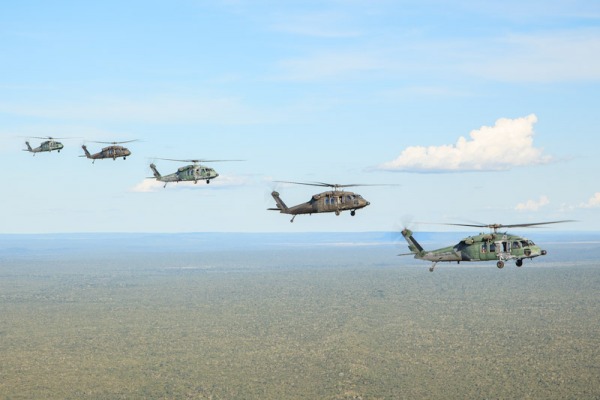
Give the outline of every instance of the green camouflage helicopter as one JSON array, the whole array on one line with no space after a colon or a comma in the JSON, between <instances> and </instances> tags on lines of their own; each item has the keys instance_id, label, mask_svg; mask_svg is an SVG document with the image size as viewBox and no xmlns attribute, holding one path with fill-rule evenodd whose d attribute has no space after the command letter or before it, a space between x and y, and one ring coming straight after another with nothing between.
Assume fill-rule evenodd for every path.
<instances>
[{"instance_id":1,"label":"green camouflage helicopter","mask_svg":"<svg viewBox=\"0 0 600 400\"><path fill-rule=\"evenodd\" d=\"M192 159L188 160L168 159L162 159L160 160L183 162L192 162L193 164L181 167L174 173L162 176L157 169L155 164L151 162L150 167L156 180L161 182L165 182L164 187L170 182L193 181L196 185L199 180L205 180L208 185L211 179L217 178L220 175L212 168L199 164L203 162L214 162L237 161L244 161L242 160L208 160Z\"/></svg>"},{"instance_id":2,"label":"green camouflage helicopter","mask_svg":"<svg viewBox=\"0 0 600 400\"><path fill-rule=\"evenodd\" d=\"M128 140L130 141L112 142L93 142L98 143L110 144L111 145L104 148L99 152L94 154L90 154L85 145L82 145L82 149L84 150L85 154L79 157L85 157L93 160L92 163L93 163L98 159L111 159L116 160L116 158L123 157L124 160L131 155L131 151L123 146L119 146L118 144L129 143L137 140Z\"/></svg>"},{"instance_id":3,"label":"green camouflage helicopter","mask_svg":"<svg viewBox=\"0 0 600 400\"><path fill-rule=\"evenodd\" d=\"M271 194L276 203L276 208L268 208L268 210L278 211L281 213L293 215L291 222L293 222L296 216L302 214L307 214L333 212L338 216L343 211L350 211L351 216L355 215L356 210L367 206L371 203L358 194L337 189L358 186L382 186L380 185L346 184L347 185L332 184L320 182L310 183L279 181L274 182L286 183L322 187L331 187L333 190L313 195L309 201L304 203L289 207L282 201L278 192L274 190Z\"/></svg>"},{"instance_id":4,"label":"green camouflage helicopter","mask_svg":"<svg viewBox=\"0 0 600 400\"><path fill-rule=\"evenodd\" d=\"M27 140L25 143L28 149L23 149L23 151L27 151L33 153L33 155L40 152L50 152L55 151L59 152L65 146L60 142L56 141L56 139L66 139L64 138L42 137L32 137L39 139L48 139L42 143L37 148L32 148Z\"/></svg>"},{"instance_id":5,"label":"green camouflage helicopter","mask_svg":"<svg viewBox=\"0 0 600 400\"><path fill-rule=\"evenodd\" d=\"M473 227L487 227L493 231L488 234L483 233L463 239L455 245L435 250L427 251L414 239L413 232L406 228L402 230L402 235L408 243L410 253L399 255L414 255L414 258L433 262L429 269L432 273L438 262L485 261L495 261L498 268L503 268L507 260L516 259L516 267L522 267L524 259L531 259L535 257L546 255L547 251L543 250L532 241L526 238L506 233L498 233L498 229L503 228L525 227L568 222L574 222L570 220L507 225L497 224L480 225L476 224L444 224L447 225Z\"/></svg>"}]
</instances>

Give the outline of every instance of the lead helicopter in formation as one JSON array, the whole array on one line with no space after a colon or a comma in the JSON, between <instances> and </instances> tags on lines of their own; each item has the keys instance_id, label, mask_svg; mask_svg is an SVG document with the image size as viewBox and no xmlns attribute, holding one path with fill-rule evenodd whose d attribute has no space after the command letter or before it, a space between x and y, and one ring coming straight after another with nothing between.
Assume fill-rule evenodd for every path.
<instances>
[{"instance_id":1,"label":"lead helicopter in formation","mask_svg":"<svg viewBox=\"0 0 600 400\"><path fill-rule=\"evenodd\" d=\"M82 149L84 150L85 154L79 157L85 157L93 160L92 163L93 163L98 159L111 159L115 160L121 157L125 160L129 156L131 155L131 151L125 147L118 145L120 144L129 143L137 140L128 140L130 141L112 142L105 142L95 141L92 143L97 143L110 144L110 146L104 147L100 152L93 154L90 153L85 145L82 145Z\"/></svg>"},{"instance_id":2,"label":"lead helicopter in formation","mask_svg":"<svg viewBox=\"0 0 600 400\"><path fill-rule=\"evenodd\" d=\"M57 139L67 139L65 138L41 137L32 137L38 139L48 139L43 142L38 147L32 148L27 140L25 143L28 148L22 150L30 152L35 156L36 153L57 151L58 153L64 147L62 143L57 141Z\"/></svg>"},{"instance_id":3,"label":"lead helicopter in formation","mask_svg":"<svg viewBox=\"0 0 600 400\"><path fill-rule=\"evenodd\" d=\"M357 210L370 205L370 202L363 198L360 194L342 190L343 188L361 186L390 186L388 185L366 184L333 184L321 182L308 183L302 182L274 181L280 183L284 183L322 187L330 187L332 190L312 195L310 201L289 207L285 204L276 190L271 193L276 203L276 208L268 208L268 210L277 211L284 214L288 214L292 215L290 222L294 222L295 216L303 214L324 213L334 212L338 217L342 211L350 211L350 215L354 216Z\"/></svg>"},{"instance_id":4,"label":"lead helicopter in formation","mask_svg":"<svg viewBox=\"0 0 600 400\"><path fill-rule=\"evenodd\" d=\"M547 251L542 249L531 240L520 236L497 231L502 228L529 227L558 223L575 222L571 220L556 221L505 225L501 224L443 224L447 225L473 227L488 227L492 232L487 234L483 233L465 238L455 245L429 251L425 250L413 236L413 232L406 228L402 229L402 234L408 244L411 253L401 254L401 256L412 255L417 259L433 262L429 269L432 273L438 262L487 261L496 261L496 265L500 269L504 267L505 261L514 259L517 267L522 267L524 259L532 259L536 257L546 255Z\"/></svg>"},{"instance_id":5,"label":"lead helicopter in formation","mask_svg":"<svg viewBox=\"0 0 600 400\"><path fill-rule=\"evenodd\" d=\"M211 180L216 178L220 175L213 169L199 163L216 162L243 161L244 160L213 160L191 159L187 160L171 159L160 159L160 160L183 162L191 162L192 164L181 167L175 172L167 175L161 175L157 169L155 164L151 162L150 167L153 172L154 178L158 181L165 183L163 187L166 187L169 182L193 181L196 185L198 181L203 180L208 184L209 184Z\"/></svg>"}]
</instances>

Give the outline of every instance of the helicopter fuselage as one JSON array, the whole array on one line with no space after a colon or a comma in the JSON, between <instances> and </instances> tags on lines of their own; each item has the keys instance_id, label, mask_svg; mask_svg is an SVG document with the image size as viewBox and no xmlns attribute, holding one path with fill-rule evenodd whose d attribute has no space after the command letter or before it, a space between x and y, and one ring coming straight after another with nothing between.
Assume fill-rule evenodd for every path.
<instances>
[{"instance_id":1,"label":"helicopter fuselage","mask_svg":"<svg viewBox=\"0 0 600 400\"><path fill-rule=\"evenodd\" d=\"M504 265L504 261L514 259L516 260L516 265L520 267L523 259L530 259L547 254L546 250L543 250L532 241L523 237L513 235L506 233L497 233L481 234L465 238L455 245L429 251L423 249L412 236L412 232L406 229L401 232L409 244L409 248L414 255L414 258L430 261L434 263L441 262L484 261L497 261L497 266L501 269Z\"/></svg>"},{"instance_id":2,"label":"helicopter fuselage","mask_svg":"<svg viewBox=\"0 0 600 400\"><path fill-rule=\"evenodd\" d=\"M91 155L84 144L82 147L85 153L85 157L93 160L102 159L111 159L115 160L121 157L124 159L131 155L131 151L123 146L114 145L103 148L100 152Z\"/></svg>"},{"instance_id":3,"label":"helicopter fuselage","mask_svg":"<svg viewBox=\"0 0 600 400\"><path fill-rule=\"evenodd\" d=\"M174 173L162 176L159 172L154 164L150 164L150 168L153 170L156 180L163 182L167 183L171 182L192 181L195 183L204 179L208 185L212 179L218 178L219 174L212 168L198 164L188 165L180 168Z\"/></svg>"},{"instance_id":4,"label":"helicopter fuselage","mask_svg":"<svg viewBox=\"0 0 600 400\"><path fill-rule=\"evenodd\" d=\"M272 208L269 210L276 210L282 213L294 215L333 212L338 215L343 211L351 211L351 215L354 215L355 211L371 204L360 195L352 192L344 191L328 191L313 195L308 202L299 204L291 207L287 207L280 198L278 192L275 191L271 193L277 204L277 208Z\"/></svg>"},{"instance_id":5,"label":"helicopter fuselage","mask_svg":"<svg viewBox=\"0 0 600 400\"><path fill-rule=\"evenodd\" d=\"M26 144L28 148L23 150L33 153L45 152L57 151L58 153L64 147L62 143L53 140L49 140L41 143L39 147L33 148L32 149L28 142L26 142Z\"/></svg>"}]
</instances>

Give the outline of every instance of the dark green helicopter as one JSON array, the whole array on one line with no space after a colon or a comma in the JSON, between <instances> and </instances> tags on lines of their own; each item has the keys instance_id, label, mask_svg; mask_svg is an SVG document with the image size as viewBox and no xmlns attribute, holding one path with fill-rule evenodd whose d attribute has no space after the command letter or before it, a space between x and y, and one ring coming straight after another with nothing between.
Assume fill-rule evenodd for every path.
<instances>
[{"instance_id":1,"label":"dark green helicopter","mask_svg":"<svg viewBox=\"0 0 600 400\"><path fill-rule=\"evenodd\" d=\"M411 252L403 255L414 255L414 258L433 262L429 269L432 273L438 262L485 261L496 261L497 268L503 268L507 260L516 259L516 267L522 267L524 259L531 259L535 257L546 255L547 251L542 249L529 239L507 233L499 233L497 229L504 228L525 227L568 222L574 222L570 220L507 225L499 224L443 224L447 225L473 227L487 227L493 231L488 234L483 233L465 238L455 245L435 250L427 251L414 239L413 232L406 228L402 230L402 234L406 241Z\"/></svg>"},{"instance_id":2,"label":"dark green helicopter","mask_svg":"<svg viewBox=\"0 0 600 400\"><path fill-rule=\"evenodd\" d=\"M302 214L324 213L333 212L338 216L343 211L350 211L351 216L355 216L356 210L369 206L370 202L365 199L359 194L343 190L343 188L359 186L388 186L390 185L346 184L344 185L319 182L310 183L282 181L274 181L277 182L322 187L331 187L333 190L313 195L309 201L304 203L289 207L284 203L277 191L273 191L271 194L276 203L276 208L267 208L270 210L292 215L290 222L294 222L296 216Z\"/></svg>"},{"instance_id":3,"label":"dark green helicopter","mask_svg":"<svg viewBox=\"0 0 600 400\"><path fill-rule=\"evenodd\" d=\"M110 146L104 147L100 152L93 154L90 153L85 145L82 145L82 150L83 148L85 154L79 157L85 157L92 160L92 164L98 159L111 159L115 160L121 157L126 161L126 157L130 156L131 152L128 148L117 145L120 144L133 142L138 140L136 139L133 140L117 142L106 142L94 141L94 143L99 143L110 144Z\"/></svg>"}]
</instances>

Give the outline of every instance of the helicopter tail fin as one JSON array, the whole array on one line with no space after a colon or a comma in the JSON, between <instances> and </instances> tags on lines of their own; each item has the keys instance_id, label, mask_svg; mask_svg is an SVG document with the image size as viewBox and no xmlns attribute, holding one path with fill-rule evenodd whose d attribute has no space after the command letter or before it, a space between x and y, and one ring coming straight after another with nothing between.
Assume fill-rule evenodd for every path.
<instances>
[{"instance_id":1,"label":"helicopter tail fin","mask_svg":"<svg viewBox=\"0 0 600 400\"><path fill-rule=\"evenodd\" d=\"M23 150L25 151L33 152L33 150L28 141L25 142L25 143L27 147L28 148Z\"/></svg>"},{"instance_id":2,"label":"helicopter tail fin","mask_svg":"<svg viewBox=\"0 0 600 400\"><path fill-rule=\"evenodd\" d=\"M154 163L151 163L150 166L151 170L152 169L154 177L158 179L162 178L161 177L161 175L158 171Z\"/></svg>"},{"instance_id":3,"label":"helicopter tail fin","mask_svg":"<svg viewBox=\"0 0 600 400\"><path fill-rule=\"evenodd\" d=\"M91 158L91 155L87 149L88 148L84 145L82 145L82 149L84 150L85 154L85 155L87 158Z\"/></svg>"},{"instance_id":4,"label":"helicopter tail fin","mask_svg":"<svg viewBox=\"0 0 600 400\"><path fill-rule=\"evenodd\" d=\"M409 249L412 253L417 254L418 254L424 251L423 247L416 241L412 235L412 231L410 231L410 230L406 228L402 230L402 234L406 241L407 241Z\"/></svg>"},{"instance_id":5,"label":"helicopter tail fin","mask_svg":"<svg viewBox=\"0 0 600 400\"><path fill-rule=\"evenodd\" d=\"M275 201L277 206L277 208L269 208L269 210L279 210L279 211L284 213L288 211L288 207L286 205L281 199L279 194L277 191L273 191L271 194Z\"/></svg>"}]
</instances>

